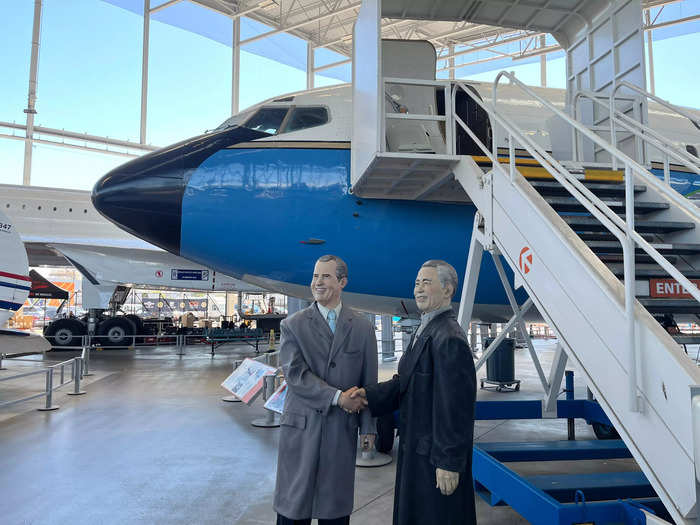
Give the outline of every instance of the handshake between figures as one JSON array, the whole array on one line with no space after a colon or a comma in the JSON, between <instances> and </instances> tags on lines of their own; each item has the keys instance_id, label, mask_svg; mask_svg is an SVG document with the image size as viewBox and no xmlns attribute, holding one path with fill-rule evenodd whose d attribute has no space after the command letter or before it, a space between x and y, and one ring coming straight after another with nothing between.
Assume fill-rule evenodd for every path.
<instances>
[{"instance_id":1,"label":"handshake between figures","mask_svg":"<svg viewBox=\"0 0 700 525\"><path fill-rule=\"evenodd\" d=\"M338 400L338 406L349 413L358 413L368 406L365 389L355 386L342 392Z\"/></svg>"}]
</instances>

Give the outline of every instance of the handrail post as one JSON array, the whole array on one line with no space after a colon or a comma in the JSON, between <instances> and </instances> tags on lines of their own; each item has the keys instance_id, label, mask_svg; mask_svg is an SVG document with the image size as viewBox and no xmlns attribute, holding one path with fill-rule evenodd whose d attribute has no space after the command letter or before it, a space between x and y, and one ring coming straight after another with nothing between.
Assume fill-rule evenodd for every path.
<instances>
[{"instance_id":1,"label":"handrail post","mask_svg":"<svg viewBox=\"0 0 700 525\"><path fill-rule=\"evenodd\" d=\"M81 395L86 393L86 391L81 389L81 380L82 364L82 360L79 356L73 359L74 383L74 388L73 392L69 392L68 395Z\"/></svg>"},{"instance_id":2,"label":"handrail post","mask_svg":"<svg viewBox=\"0 0 700 525\"><path fill-rule=\"evenodd\" d=\"M452 97L451 93L453 89L453 84L450 82L446 84L444 89L445 109L445 115L446 119L445 124L445 132L446 154L451 155L456 155L456 140L453 135L453 114Z\"/></svg>"},{"instance_id":3,"label":"handrail post","mask_svg":"<svg viewBox=\"0 0 700 525\"><path fill-rule=\"evenodd\" d=\"M632 234L634 230L634 178L632 170L629 165L625 165L625 209L626 229L625 244L623 248L624 279L625 293L625 308L627 320L627 347L629 358L628 364L629 390L629 406L632 413L640 410L637 393L637 347L635 333L635 317L634 313L635 307L635 244Z\"/></svg>"},{"instance_id":4,"label":"handrail post","mask_svg":"<svg viewBox=\"0 0 700 525\"><path fill-rule=\"evenodd\" d=\"M663 164L664 168L664 180L667 185L670 185L670 164L668 152L664 152L664 160Z\"/></svg>"},{"instance_id":5,"label":"handrail post","mask_svg":"<svg viewBox=\"0 0 700 525\"><path fill-rule=\"evenodd\" d=\"M45 406L36 410L43 411L52 411L58 409L60 406L52 404L53 382L53 368L48 368L46 371L46 388L45 395L46 399Z\"/></svg>"},{"instance_id":6,"label":"handrail post","mask_svg":"<svg viewBox=\"0 0 700 525\"><path fill-rule=\"evenodd\" d=\"M515 163L515 148L513 142L513 136L509 132L508 136L509 158L509 168L511 184L515 181L516 166ZM499 158L496 156L497 160Z\"/></svg>"}]
</instances>

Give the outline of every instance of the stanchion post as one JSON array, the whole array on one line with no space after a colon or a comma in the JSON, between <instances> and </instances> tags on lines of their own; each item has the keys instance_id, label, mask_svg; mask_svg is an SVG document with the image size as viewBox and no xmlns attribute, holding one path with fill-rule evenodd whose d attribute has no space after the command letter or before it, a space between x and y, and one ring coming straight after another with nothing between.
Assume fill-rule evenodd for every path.
<instances>
[{"instance_id":1,"label":"stanchion post","mask_svg":"<svg viewBox=\"0 0 700 525\"><path fill-rule=\"evenodd\" d=\"M222 401L227 402L234 403L238 403L242 402L239 398L233 395L229 396L222 397ZM234 362L233 371L234 371L240 366L242 361L240 360L235 360Z\"/></svg>"},{"instance_id":2,"label":"stanchion post","mask_svg":"<svg viewBox=\"0 0 700 525\"><path fill-rule=\"evenodd\" d=\"M5 356L5 354L4 353L0 353L0 370L4 370L7 369L2 366L3 360Z\"/></svg>"},{"instance_id":3,"label":"stanchion post","mask_svg":"<svg viewBox=\"0 0 700 525\"><path fill-rule=\"evenodd\" d=\"M81 355L83 366L83 376L87 376L94 375L89 370L90 357L91 349L89 344L87 340L83 348L82 355Z\"/></svg>"},{"instance_id":4,"label":"stanchion post","mask_svg":"<svg viewBox=\"0 0 700 525\"><path fill-rule=\"evenodd\" d=\"M256 419L251 422L251 426L266 428L280 427L279 418L276 412L265 408L266 412L267 412L265 417ZM266 401L274 392L275 388L275 375L264 376L263 391L263 400Z\"/></svg>"},{"instance_id":5,"label":"stanchion post","mask_svg":"<svg viewBox=\"0 0 700 525\"><path fill-rule=\"evenodd\" d=\"M58 409L60 406L52 404L53 382L53 368L48 368L46 371L46 390L45 394L46 400L45 406L36 410L43 411L50 411Z\"/></svg>"},{"instance_id":6,"label":"stanchion post","mask_svg":"<svg viewBox=\"0 0 700 525\"><path fill-rule=\"evenodd\" d=\"M81 389L81 382L82 364L82 360L80 357L76 357L73 362L74 387L74 391L67 394L70 395L81 395L87 392Z\"/></svg>"}]
</instances>

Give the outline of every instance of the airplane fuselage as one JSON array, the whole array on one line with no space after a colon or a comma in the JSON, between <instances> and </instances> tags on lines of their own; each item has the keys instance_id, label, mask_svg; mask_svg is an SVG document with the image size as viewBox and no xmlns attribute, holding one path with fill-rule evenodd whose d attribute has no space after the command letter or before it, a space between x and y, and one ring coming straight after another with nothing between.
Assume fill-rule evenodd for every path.
<instances>
[{"instance_id":1,"label":"airplane fuselage","mask_svg":"<svg viewBox=\"0 0 700 525\"><path fill-rule=\"evenodd\" d=\"M337 254L348 262L350 273L344 301L362 310L414 316L418 313L412 297L413 279L422 262L428 259L443 259L451 263L462 278L476 209L471 203L357 198L350 191L350 147L352 104L350 87L342 86L291 95L263 103L234 117L216 130L131 161L106 175L96 186L92 197L97 209L111 220L132 233L167 250L253 284L293 296L310 298L309 284L314 261L323 254ZM474 316L484 321L501 321L510 317L510 309L492 260L486 257L482 264ZM514 119L539 142L548 143L545 121L536 105L509 95L506 87L499 105L510 105ZM290 130L299 109L326 115L326 121ZM696 175L673 171L672 183L685 194L697 188Z\"/></svg>"}]
</instances>

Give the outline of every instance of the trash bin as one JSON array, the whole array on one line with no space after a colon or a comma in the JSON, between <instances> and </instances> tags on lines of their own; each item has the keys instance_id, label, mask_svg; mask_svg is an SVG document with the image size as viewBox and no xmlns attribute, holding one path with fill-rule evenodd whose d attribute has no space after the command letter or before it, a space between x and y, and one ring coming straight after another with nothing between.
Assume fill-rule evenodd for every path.
<instances>
[{"instance_id":1,"label":"trash bin","mask_svg":"<svg viewBox=\"0 0 700 525\"><path fill-rule=\"evenodd\" d=\"M514 356L515 340L511 338L505 338L487 360L487 380L491 382L506 383L515 382L515 369ZM486 338L484 341L484 348L488 348L495 338Z\"/></svg>"}]
</instances>

